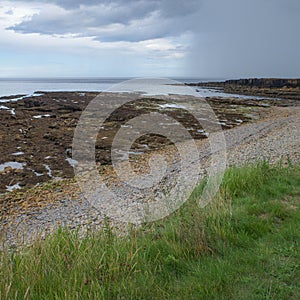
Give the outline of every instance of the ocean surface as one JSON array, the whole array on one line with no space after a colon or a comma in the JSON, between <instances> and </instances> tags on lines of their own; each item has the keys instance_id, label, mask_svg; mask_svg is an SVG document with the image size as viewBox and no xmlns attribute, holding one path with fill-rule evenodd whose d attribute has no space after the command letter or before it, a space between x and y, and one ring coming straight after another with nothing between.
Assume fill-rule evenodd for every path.
<instances>
[{"instance_id":1,"label":"ocean surface","mask_svg":"<svg viewBox=\"0 0 300 300\"><path fill-rule=\"evenodd\" d=\"M189 78L157 79L145 78L140 81L130 78L37 78L39 79L31 78L0 78L0 97L4 96L19 95L32 95L36 92L49 91L81 91L79 92L93 91L97 92L104 91L122 91L127 89L133 91L145 92L148 94L192 94L196 93L199 97L211 97L213 96L226 97L230 96L244 98L253 98L253 97L231 94L226 94L213 89L194 87L181 87L164 84L152 86L148 84L148 79L150 83L153 80L165 82L169 80L173 83L175 82L182 83L193 83L211 81L217 81L221 79ZM127 84L134 81L134 85Z\"/></svg>"},{"instance_id":2,"label":"ocean surface","mask_svg":"<svg viewBox=\"0 0 300 300\"><path fill-rule=\"evenodd\" d=\"M115 85L126 81L132 78L37 78L39 79L31 78L0 78L0 96L18 95L21 94L27 95L32 94L37 91L99 91L103 91L111 88ZM203 81L203 79L174 79L175 81L184 82L196 82Z\"/></svg>"},{"instance_id":3,"label":"ocean surface","mask_svg":"<svg viewBox=\"0 0 300 300\"><path fill-rule=\"evenodd\" d=\"M101 91L105 90L109 88L113 85L121 82L127 79L125 78L37 78L39 79L31 78L16 78L12 79L8 78L0 78L0 96L19 95L28 95L32 94L37 91Z\"/></svg>"}]
</instances>

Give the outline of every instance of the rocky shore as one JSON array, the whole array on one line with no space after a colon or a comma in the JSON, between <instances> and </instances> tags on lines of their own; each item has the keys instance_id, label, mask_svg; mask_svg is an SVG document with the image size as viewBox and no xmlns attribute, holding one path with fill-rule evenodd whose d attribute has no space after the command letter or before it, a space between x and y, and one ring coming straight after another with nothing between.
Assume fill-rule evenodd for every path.
<instances>
[{"instance_id":1,"label":"rocky shore","mask_svg":"<svg viewBox=\"0 0 300 300\"><path fill-rule=\"evenodd\" d=\"M72 145L74 132L79 118L85 108L92 99L96 97L97 93L69 92L38 92L28 97L22 95L0 98L0 134L1 138L0 151L0 193L4 193L17 188L27 188L54 178L70 178L74 177L72 154ZM207 139L207 134L196 120L184 109L172 105L172 97L145 97L141 96L139 100L125 105L113 113L99 133L96 144L96 160L103 165L111 164L110 150L113 138L118 130L130 119L139 115L151 112L159 112L164 113L182 123L194 139ZM250 99L241 101L235 98L215 98L206 99L215 112L223 129L229 129L243 123L252 122L259 118L261 114L265 114L268 108L275 105L283 105L287 102L259 101ZM160 135L146 135L137 140L133 145L131 153L132 157L160 148L171 143ZM193 111L197 111L199 99L189 96L181 96L182 107L190 106ZM108 99L113 94L107 93Z\"/></svg>"},{"instance_id":2,"label":"rocky shore","mask_svg":"<svg viewBox=\"0 0 300 300\"><path fill-rule=\"evenodd\" d=\"M10 246L29 241L38 235L44 236L47 232L51 232L60 226L86 231L103 225L105 214L93 207L82 197L80 188L74 179L64 180L59 179L74 177L71 158L73 133L82 111L95 96L95 93L45 93L39 92L38 96L24 98L17 101L11 100L0 104L8 108L0 110L1 124L1 162L2 169L0 173L2 193L7 192L7 188L17 184L25 188L0 195L1 225L2 240ZM219 119L221 127L225 130L228 165L238 164L259 159L269 159L273 162L280 160L300 161L299 153L300 137L300 108L297 101L283 100L268 100L225 98L209 98L208 102L214 110ZM148 173L147 158L154 152L170 159L167 175L162 183L153 188L142 192L128 187L118 180L110 161L110 145L117 130L129 119L142 113L159 111L166 113L181 121L195 139L201 156L201 179L205 176L210 157L210 143L200 124L195 122L183 107L196 111L200 100L189 96L180 96L180 106L171 105L175 96L155 97L142 97L137 102L128 104L117 111L108 119L96 142L96 157L101 173L105 181L116 194L127 199L127 207L139 201L150 201L161 193L162 187L166 190L173 185L180 170L180 163L176 158L176 150L170 142L160 136L150 135L144 137L133 145L131 159L134 170L143 174ZM117 210L121 217L124 210L124 203L118 203ZM115 219L111 219L112 224L125 228ZM190 161L191 166L200 161ZM39 187L35 185L43 182Z\"/></svg>"},{"instance_id":3,"label":"rocky shore","mask_svg":"<svg viewBox=\"0 0 300 300\"><path fill-rule=\"evenodd\" d=\"M300 79L289 79L267 78L251 78L249 79L245 79L229 80L217 82L206 82L190 83L185 85L191 86L208 87L217 89L225 93L242 94L246 95L289 100L289 105L293 104L293 101L300 101Z\"/></svg>"}]
</instances>

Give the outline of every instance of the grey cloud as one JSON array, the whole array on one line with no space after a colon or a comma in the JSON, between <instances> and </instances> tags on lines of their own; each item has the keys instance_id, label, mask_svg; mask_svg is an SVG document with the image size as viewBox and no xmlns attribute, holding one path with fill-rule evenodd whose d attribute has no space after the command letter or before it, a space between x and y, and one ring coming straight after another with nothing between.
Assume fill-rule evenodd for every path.
<instances>
[{"instance_id":1,"label":"grey cloud","mask_svg":"<svg viewBox=\"0 0 300 300\"><path fill-rule=\"evenodd\" d=\"M240 77L257 76L300 77L300 37L299 33L300 23L300 0L184 0L105 0L101 1L91 0L67 0L63 1L55 0L34 0L40 3L51 3L65 9L63 14L52 14L46 10L28 20L14 26L10 29L24 33L58 34L73 33L83 36L91 36L100 41L140 41L150 39L166 37L177 37L187 31L193 32L194 37L192 48L188 58L187 72L195 76L224 77ZM116 31L103 30L110 26L115 26L119 24Z\"/></svg>"},{"instance_id":2,"label":"grey cloud","mask_svg":"<svg viewBox=\"0 0 300 300\"><path fill-rule=\"evenodd\" d=\"M126 5L126 7L118 5L115 2L105 6L93 6L91 7L87 6L76 9L65 10L63 14L57 14L54 12L49 11L49 9L43 10L38 14L34 15L31 20L25 21L17 25L8 28L23 33L59 34L72 33L77 33L83 36L89 36L95 33L89 28L99 28L104 26L118 23L126 25L129 22L138 18L145 18L151 11L151 4L144 2L142 6L140 0Z\"/></svg>"},{"instance_id":3,"label":"grey cloud","mask_svg":"<svg viewBox=\"0 0 300 300\"><path fill-rule=\"evenodd\" d=\"M158 8L159 7L166 12L166 14L171 12L175 14L182 14L186 13L191 12L197 7L200 1L198 0L190 0L186 1L178 0L28 0L26 2L51 3L64 8L69 9L74 9L78 8L82 6L93 6L101 4L109 5L113 3L120 6L125 7L128 5L130 6L134 3L139 3L143 5L150 3L154 5ZM14 2L24 2L24 0L14 0Z\"/></svg>"},{"instance_id":4,"label":"grey cloud","mask_svg":"<svg viewBox=\"0 0 300 300\"><path fill-rule=\"evenodd\" d=\"M7 15L13 15L13 11L11 10L9 10L4 13Z\"/></svg>"},{"instance_id":5,"label":"grey cloud","mask_svg":"<svg viewBox=\"0 0 300 300\"><path fill-rule=\"evenodd\" d=\"M201 7L201 1L197 0L191 0L187 1L179 0L162 0L164 1L160 1L160 9L162 13L163 16L169 17L171 18L185 16L195 14Z\"/></svg>"},{"instance_id":6,"label":"grey cloud","mask_svg":"<svg viewBox=\"0 0 300 300\"><path fill-rule=\"evenodd\" d=\"M189 29L190 20L189 16L194 14L197 9L199 1L193 0L183 2L179 0L143 0L135 1L131 0L97 1L54 1L38 1L56 4L65 9L65 14L52 14L47 10L43 10L38 14L34 15L31 19L11 27L8 29L23 33L60 34L73 33L82 36L95 36L96 39L102 41L114 41L118 40L127 41L135 41L179 35ZM127 26L117 32L100 30L114 24L122 24ZM149 18L153 18L152 23L146 24Z\"/></svg>"},{"instance_id":7,"label":"grey cloud","mask_svg":"<svg viewBox=\"0 0 300 300\"><path fill-rule=\"evenodd\" d=\"M121 5L124 4L128 3L137 2L136 0L127 0L129 1L123 0L113 0L115 1L107 0L58 0L28 0L27 3L29 2L38 3L44 3L48 4L51 3L64 8L69 9L75 9L80 7L81 6L91 6L101 4L109 4L113 2ZM14 2L24 2L24 0L14 0Z\"/></svg>"}]
</instances>

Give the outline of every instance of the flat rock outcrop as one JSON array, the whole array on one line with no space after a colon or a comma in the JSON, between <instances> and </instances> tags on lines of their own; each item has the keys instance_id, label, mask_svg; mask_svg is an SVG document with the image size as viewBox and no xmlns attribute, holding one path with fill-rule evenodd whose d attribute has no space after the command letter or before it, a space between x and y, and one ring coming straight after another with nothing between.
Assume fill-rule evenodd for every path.
<instances>
[{"instance_id":1,"label":"flat rock outcrop","mask_svg":"<svg viewBox=\"0 0 300 300\"><path fill-rule=\"evenodd\" d=\"M72 164L72 145L74 132L81 114L91 100L96 97L99 93L87 92L37 92L36 96L25 97L22 94L17 102L14 97L1 97L0 114L0 194L16 188L30 187L53 178L70 178L74 176ZM106 121L98 135L95 147L95 160L103 165L111 164L111 147L113 139L120 128L130 119L140 115L152 112L159 112L175 119L183 125L194 139L207 139L207 134L197 120L186 110L172 105L172 95L164 98L145 97L141 95L137 101L129 102L115 111ZM213 109L219 120L219 125L224 129L229 129L243 123L255 120L265 113L272 103L267 101L260 101L248 99L244 100L232 98L215 98L206 99ZM160 148L171 143L168 139L159 135L149 134L139 137L132 146L130 158L134 159L138 155ZM199 99L188 96L182 96L181 99L183 107L192 105L192 110L196 110Z\"/></svg>"}]
</instances>

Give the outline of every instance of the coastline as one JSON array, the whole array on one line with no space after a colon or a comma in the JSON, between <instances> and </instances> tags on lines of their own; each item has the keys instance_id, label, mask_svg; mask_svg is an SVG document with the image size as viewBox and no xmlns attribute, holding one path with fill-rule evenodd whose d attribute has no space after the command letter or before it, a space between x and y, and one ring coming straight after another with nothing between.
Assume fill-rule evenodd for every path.
<instances>
[{"instance_id":1,"label":"coastline","mask_svg":"<svg viewBox=\"0 0 300 300\"><path fill-rule=\"evenodd\" d=\"M46 177L45 183L41 185L25 191L16 191L0 196L1 209L2 213L1 222L3 233L6 232L8 243L15 243L27 231L26 241L35 236L52 232L62 225L74 229L85 231L103 226L105 216L82 198L79 186L72 180L54 180L50 177ZM280 106L273 106L269 102L249 100L247 104L247 116L251 110L252 118L245 121L241 124L236 124L227 128L224 133L226 139L228 159L228 165L238 165L243 163L265 159L269 160L273 163L280 160L298 162L300 161L299 153L300 107L296 106L291 107L285 106L283 102L279 102ZM146 157L154 153L160 154L167 157L173 157L176 149L171 145L166 144L162 146L159 141L150 149L141 155L132 155L131 161L137 171L143 173L148 171L145 165ZM128 195L128 203L137 199L130 198L130 194L118 181L111 165L108 163L100 167L107 184L114 188L115 192L121 195ZM203 178L209 158L206 153L210 150L207 138L200 138L195 140L204 157L201 161L202 171L201 178ZM210 103L218 103L219 113L224 114L223 106L233 105L236 111L239 100L229 98L224 100L213 98ZM164 187L172 186L172 182L179 170L179 166L175 164L172 168L172 176L168 177ZM144 194L136 195L142 199L151 199L159 190L159 186L151 192ZM41 121L48 120L57 121L58 117L54 118L47 117L33 120ZM118 224L118 220L111 219L111 224L122 228L122 224ZM28 108L31 116L36 113L35 106ZM64 146L61 153L65 159L66 154ZM122 214L122 205L118 210ZM175 107L169 110L174 113ZM64 122L68 120L64 114ZM245 106L241 105L242 110L245 110ZM148 100L144 104L150 105ZM37 106L38 110L44 106ZM10 117L16 122L12 114ZM68 132L64 127L63 132ZM70 109L63 105L64 109ZM64 113L70 114L70 110ZM73 129L76 123L72 123ZM21 156L15 156L16 160ZM81 114L79 109L76 113ZM125 116L124 111L120 114ZM159 142L160 147L156 148Z\"/></svg>"},{"instance_id":2,"label":"coastline","mask_svg":"<svg viewBox=\"0 0 300 300\"><path fill-rule=\"evenodd\" d=\"M197 87L210 88L216 89L224 93L233 94L239 94L244 95L255 96L265 98L269 98L289 100L291 104L296 101L300 101L300 79L295 78L295 79L268 78L267 78L251 78L247 79L241 79L221 81L202 82L186 83L187 86Z\"/></svg>"},{"instance_id":3,"label":"coastline","mask_svg":"<svg viewBox=\"0 0 300 300\"><path fill-rule=\"evenodd\" d=\"M1 104L0 115L1 120L0 125L2 143L0 147L1 154L0 163L0 193L18 187L31 187L37 184L55 178L70 178L74 176L72 165L72 143L75 128L82 112L88 104L99 93L93 92L44 92L40 91L32 96L20 97L18 101L12 101ZM103 165L110 164L110 147L117 130L131 118L145 113L154 112L164 113L182 123L195 140L207 138L207 134L188 112L173 105L172 100L176 96L147 96L141 95L139 100L134 106L130 104L117 111L100 133L96 145L96 160ZM268 100L246 99L241 100L233 98L210 97L205 100L215 111L221 127L227 129L258 119L267 112L268 108L274 105L284 105L286 102L274 103ZM132 150L132 157L158 149L170 142L158 136L154 137L147 136L134 143ZM190 111L202 113L199 99L191 96L178 96L183 107L189 107ZM107 93L107 98L113 97L114 93Z\"/></svg>"}]
</instances>

